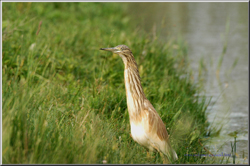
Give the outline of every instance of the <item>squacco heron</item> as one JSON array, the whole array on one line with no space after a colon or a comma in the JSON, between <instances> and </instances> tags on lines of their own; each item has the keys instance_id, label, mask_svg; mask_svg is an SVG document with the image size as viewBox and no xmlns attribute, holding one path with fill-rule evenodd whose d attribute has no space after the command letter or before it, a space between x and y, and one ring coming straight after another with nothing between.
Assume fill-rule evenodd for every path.
<instances>
[{"instance_id":1,"label":"squacco heron","mask_svg":"<svg viewBox=\"0 0 250 166\"><path fill-rule=\"evenodd\" d=\"M137 64L131 51L126 45L119 45L111 48L101 48L100 50L110 51L114 53L119 55L122 59L125 66L124 75L126 92L127 106L129 114L130 123L131 131L131 135L134 141L147 148L151 151L158 150L163 158L164 163L168 163L177 159L178 158L176 153L171 146L168 133L164 124L162 120L150 102L146 97L142 88Z\"/></svg>"}]
</instances>

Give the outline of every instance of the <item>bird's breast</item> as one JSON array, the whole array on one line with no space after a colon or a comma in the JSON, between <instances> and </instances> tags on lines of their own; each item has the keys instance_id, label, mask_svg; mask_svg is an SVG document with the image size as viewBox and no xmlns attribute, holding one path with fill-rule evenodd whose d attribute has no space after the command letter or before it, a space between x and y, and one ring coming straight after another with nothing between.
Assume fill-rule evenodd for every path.
<instances>
[{"instance_id":1,"label":"bird's breast","mask_svg":"<svg viewBox=\"0 0 250 166\"><path fill-rule=\"evenodd\" d=\"M149 141L145 132L145 129L143 123L138 123L130 122L131 128L131 134L133 139L141 145L146 147L149 148L150 146Z\"/></svg>"}]
</instances>

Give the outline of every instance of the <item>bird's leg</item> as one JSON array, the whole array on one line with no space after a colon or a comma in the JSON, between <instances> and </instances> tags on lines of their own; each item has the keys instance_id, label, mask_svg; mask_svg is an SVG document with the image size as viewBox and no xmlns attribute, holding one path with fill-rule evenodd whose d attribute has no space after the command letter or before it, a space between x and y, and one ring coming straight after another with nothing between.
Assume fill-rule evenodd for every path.
<instances>
[{"instance_id":1,"label":"bird's leg","mask_svg":"<svg viewBox=\"0 0 250 166\"><path fill-rule=\"evenodd\" d=\"M163 164L170 164L170 163L167 157L161 152L160 151L160 155L163 161Z\"/></svg>"},{"instance_id":2,"label":"bird's leg","mask_svg":"<svg viewBox=\"0 0 250 166\"><path fill-rule=\"evenodd\" d=\"M155 157L151 156L153 155L153 151L152 150L148 150L147 153L147 159L150 160Z\"/></svg>"},{"instance_id":3,"label":"bird's leg","mask_svg":"<svg viewBox=\"0 0 250 166\"><path fill-rule=\"evenodd\" d=\"M147 156L148 160L150 158L150 154L148 150L147 152Z\"/></svg>"}]
</instances>

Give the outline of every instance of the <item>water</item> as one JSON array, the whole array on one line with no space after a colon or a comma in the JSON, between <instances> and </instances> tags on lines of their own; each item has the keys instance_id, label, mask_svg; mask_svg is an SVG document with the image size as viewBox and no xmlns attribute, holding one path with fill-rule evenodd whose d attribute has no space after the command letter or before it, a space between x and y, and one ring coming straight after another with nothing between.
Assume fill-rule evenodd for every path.
<instances>
[{"instance_id":1,"label":"water","mask_svg":"<svg viewBox=\"0 0 250 166\"><path fill-rule=\"evenodd\" d=\"M237 132L237 150L238 158L237 162L242 163L248 163L248 78L248 3L239 2L227 3L223 2L209 3L202 2L194 3L188 3L169 2L165 3L129 3L128 12L133 18L133 21L150 33L156 29L156 32L160 34L159 40L166 41L172 36L182 36L187 41L188 47L188 56L191 68L194 72L194 76L195 80L202 79L204 84L205 90L204 94L209 97L213 98L208 110L208 120L216 127L223 125L222 129L219 135L212 138L209 148L214 153L220 153L231 154L231 143L235 139L231 136L233 132ZM227 42L227 49L218 73L216 74L218 63L223 50L223 46ZM199 77L200 63L202 58L206 69Z\"/></svg>"}]
</instances>

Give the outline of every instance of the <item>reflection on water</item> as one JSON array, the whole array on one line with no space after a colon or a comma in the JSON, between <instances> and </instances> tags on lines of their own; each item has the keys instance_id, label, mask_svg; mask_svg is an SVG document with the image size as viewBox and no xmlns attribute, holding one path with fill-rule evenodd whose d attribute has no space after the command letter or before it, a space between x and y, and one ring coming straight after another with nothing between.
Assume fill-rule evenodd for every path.
<instances>
[{"instance_id":1,"label":"reflection on water","mask_svg":"<svg viewBox=\"0 0 250 166\"><path fill-rule=\"evenodd\" d=\"M133 18L133 22L137 22L138 26L142 27L147 31L151 33L154 24L157 30L160 35L158 40L167 41L172 35L176 36L180 34L188 44L188 57L190 62L190 66L194 72L194 76L196 80L202 78L204 82L206 96L212 96L212 103L216 104L209 106L208 117L208 121L213 122L212 126L219 126L223 123L223 127L219 136L214 138L209 148L219 152L230 153L231 149L230 142L234 141L230 134L235 131L237 132L237 152L242 162L248 155L248 66L248 3L224 3L186 3L169 2L165 3L130 3L128 9ZM207 70L199 78L200 62L203 58L204 65ZM221 66L217 65L222 54L224 44L228 45ZM216 71L220 67L217 77ZM227 33L227 28L229 28Z\"/></svg>"}]
</instances>

